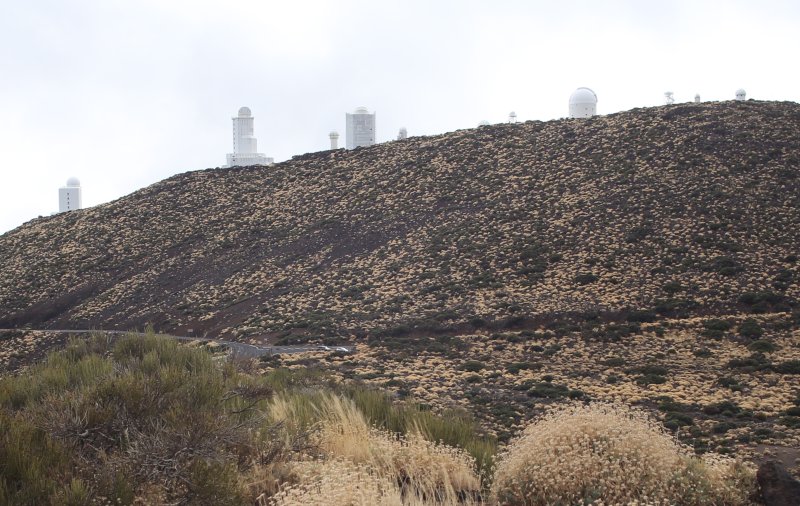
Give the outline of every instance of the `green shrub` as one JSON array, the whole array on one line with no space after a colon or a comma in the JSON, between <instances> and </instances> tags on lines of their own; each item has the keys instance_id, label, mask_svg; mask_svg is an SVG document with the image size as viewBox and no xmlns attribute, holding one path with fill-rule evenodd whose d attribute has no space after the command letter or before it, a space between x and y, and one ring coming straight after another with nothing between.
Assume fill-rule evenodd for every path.
<instances>
[{"instance_id":1,"label":"green shrub","mask_svg":"<svg viewBox=\"0 0 800 506\"><path fill-rule=\"evenodd\" d=\"M739 383L737 379L731 377L723 376L718 379L718 384L733 391L741 391L742 387Z\"/></svg>"},{"instance_id":2,"label":"green shrub","mask_svg":"<svg viewBox=\"0 0 800 506\"><path fill-rule=\"evenodd\" d=\"M740 369L745 372L754 372L771 369L772 365L768 359L761 353L754 353L749 357L738 359L733 359L728 362L727 367L734 369Z\"/></svg>"},{"instance_id":3,"label":"green shrub","mask_svg":"<svg viewBox=\"0 0 800 506\"><path fill-rule=\"evenodd\" d=\"M536 370L540 368L541 364L534 362L515 362L507 365L506 368L507 371L512 374L518 374L522 370Z\"/></svg>"},{"instance_id":4,"label":"green shrub","mask_svg":"<svg viewBox=\"0 0 800 506\"><path fill-rule=\"evenodd\" d=\"M724 276L733 276L744 270L733 258L726 256L720 256L707 263L703 268L705 271L717 273Z\"/></svg>"},{"instance_id":5,"label":"green shrub","mask_svg":"<svg viewBox=\"0 0 800 506\"><path fill-rule=\"evenodd\" d=\"M777 348L775 344L770 341L764 340L759 339L749 344L747 348L753 352L768 353L776 351Z\"/></svg>"},{"instance_id":6,"label":"green shrub","mask_svg":"<svg viewBox=\"0 0 800 506\"><path fill-rule=\"evenodd\" d=\"M575 282L581 285L591 284L599 279L595 274L591 273L582 273L575 276Z\"/></svg>"},{"instance_id":7,"label":"green shrub","mask_svg":"<svg viewBox=\"0 0 800 506\"><path fill-rule=\"evenodd\" d=\"M783 362L775 366L776 371L782 374L800 374L800 360L788 360L790 361Z\"/></svg>"},{"instance_id":8,"label":"green shrub","mask_svg":"<svg viewBox=\"0 0 800 506\"><path fill-rule=\"evenodd\" d=\"M66 449L57 442L52 440L43 430L35 427L26 420L18 416L10 417L0 412L0 504L38 505L51 503L59 487L59 479L66 477L68 460Z\"/></svg>"},{"instance_id":9,"label":"green shrub","mask_svg":"<svg viewBox=\"0 0 800 506\"><path fill-rule=\"evenodd\" d=\"M742 409L738 405L731 401L722 401L720 402L708 405L703 408L703 412L708 415L716 415L720 414L726 416L732 417L742 412Z\"/></svg>"},{"instance_id":10,"label":"green shrub","mask_svg":"<svg viewBox=\"0 0 800 506\"><path fill-rule=\"evenodd\" d=\"M732 328L732 324L728 321L716 319L711 319L703 322L704 329L702 333L703 336L714 338L721 338L724 334L726 332Z\"/></svg>"},{"instance_id":11,"label":"green shrub","mask_svg":"<svg viewBox=\"0 0 800 506\"><path fill-rule=\"evenodd\" d=\"M462 365L462 369L468 372L479 372L485 368L485 364L482 362L474 360L469 360Z\"/></svg>"},{"instance_id":12,"label":"green shrub","mask_svg":"<svg viewBox=\"0 0 800 506\"><path fill-rule=\"evenodd\" d=\"M758 338L763 335L764 331L758 322L752 319L747 319L740 324L738 328L738 333L742 336L748 338L754 339Z\"/></svg>"}]
</instances>

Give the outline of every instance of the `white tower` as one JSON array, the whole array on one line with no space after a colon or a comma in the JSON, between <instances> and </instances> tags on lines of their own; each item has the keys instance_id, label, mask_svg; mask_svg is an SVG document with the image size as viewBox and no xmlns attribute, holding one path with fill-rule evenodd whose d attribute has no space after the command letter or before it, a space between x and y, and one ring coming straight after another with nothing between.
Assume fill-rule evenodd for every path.
<instances>
[{"instance_id":1,"label":"white tower","mask_svg":"<svg viewBox=\"0 0 800 506\"><path fill-rule=\"evenodd\" d=\"M363 146L370 146L375 144L376 120L376 113L370 113L365 107L359 107L352 113L346 113L346 145L347 149L352 149Z\"/></svg>"},{"instance_id":2,"label":"white tower","mask_svg":"<svg viewBox=\"0 0 800 506\"><path fill-rule=\"evenodd\" d=\"M670 105L674 104L674 93L670 91L668 91L664 93L665 99L665 103L666 105Z\"/></svg>"},{"instance_id":3,"label":"white tower","mask_svg":"<svg viewBox=\"0 0 800 506\"><path fill-rule=\"evenodd\" d=\"M398 133L397 140L403 140L407 139L408 135L407 130L405 127L401 127Z\"/></svg>"},{"instance_id":4,"label":"white tower","mask_svg":"<svg viewBox=\"0 0 800 506\"><path fill-rule=\"evenodd\" d=\"M587 118L596 115L596 105L598 100L596 95L590 88L580 87L571 94L569 101L569 118Z\"/></svg>"},{"instance_id":5,"label":"white tower","mask_svg":"<svg viewBox=\"0 0 800 506\"><path fill-rule=\"evenodd\" d=\"M699 93L695 95L694 100L695 103L700 103L701 101L701 97Z\"/></svg>"},{"instance_id":6,"label":"white tower","mask_svg":"<svg viewBox=\"0 0 800 506\"><path fill-rule=\"evenodd\" d=\"M738 91L737 89L735 96L735 100L739 101L743 101L746 100L746 91L743 89L739 89Z\"/></svg>"},{"instance_id":7,"label":"white tower","mask_svg":"<svg viewBox=\"0 0 800 506\"><path fill-rule=\"evenodd\" d=\"M517 114L513 111L512 110L509 114L509 123L516 123L517 121Z\"/></svg>"},{"instance_id":8,"label":"white tower","mask_svg":"<svg viewBox=\"0 0 800 506\"><path fill-rule=\"evenodd\" d=\"M66 186L59 189L59 212L62 212L74 210L82 208L82 195L80 182L76 177L71 177L66 181Z\"/></svg>"},{"instance_id":9,"label":"white tower","mask_svg":"<svg viewBox=\"0 0 800 506\"><path fill-rule=\"evenodd\" d=\"M330 145L330 149L333 150L338 149L338 143L339 133L336 131L332 131L329 133Z\"/></svg>"},{"instance_id":10,"label":"white tower","mask_svg":"<svg viewBox=\"0 0 800 506\"><path fill-rule=\"evenodd\" d=\"M237 166L270 165L273 163L273 159L257 152L257 140L254 136L254 119L248 107L241 107L238 112L237 116L232 118L233 128L233 153L227 154L227 167Z\"/></svg>"}]
</instances>

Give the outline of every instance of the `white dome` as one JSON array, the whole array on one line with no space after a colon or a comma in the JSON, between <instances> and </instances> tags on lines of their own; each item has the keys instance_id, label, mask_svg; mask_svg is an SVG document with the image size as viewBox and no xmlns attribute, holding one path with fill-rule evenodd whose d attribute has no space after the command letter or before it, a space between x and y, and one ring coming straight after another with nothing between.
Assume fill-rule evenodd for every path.
<instances>
[{"instance_id":1,"label":"white dome","mask_svg":"<svg viewBox=\"0 0 800 506\"><path fill-rule=\"evenodd\" d=\"M569 102L571 104L596 104L598 100L596 94L591 89L584 87L580 87L573 92L570 97Z\"/></svg>"},{"instance_id":2,"label":"white dome","mask_svg":"<svg viewBox=\"0 0 800 506\"><path fill-rule=\"evenodd\" d=\"M334 130L329 133L330 138L331 137L339 137L339 133L336 131Z\"/></svg>"},{"instance_id":3,"label":"white dome","mask_svg":"<svg viewBox=\"0 0 800 506\"><path fill-rule=\"evenodd\" d=\"M745 100L746 96L746 91L743 89L739 89L738 91L737 89L735 96L736 96L736 100Z\"/></svg>"},{"instance_id":4,"label":"white dome","mask_svg":"<svg viewBox=\"0 0 800 506\"><path fill-rule=\"evenodd\" d=\"M369 114L369 112L367 108L362 106L361 107L357 107L354 112L354 114Z\"/></svg>"},{"instance_id":5,"label":"white dome","mask_svg":"<svg viewBox=\"0 0 800 506\"><path fill-rule=\"evenodd\" d=\"M75 177L71 177L67 180L66 185L68 187L80 187L81 185L79 179Z\"/></svg>"},{"instance_id":6,"label":"white dome","mask_svg":"<svg viewBox=\"0 0 800 506\"><path fill-rule=\"evenodd\" d=\"M244 106L239 109L238 114L239 117L248 117L252 116L251 111L248 107Z\"/></svg>"}]
</instances>

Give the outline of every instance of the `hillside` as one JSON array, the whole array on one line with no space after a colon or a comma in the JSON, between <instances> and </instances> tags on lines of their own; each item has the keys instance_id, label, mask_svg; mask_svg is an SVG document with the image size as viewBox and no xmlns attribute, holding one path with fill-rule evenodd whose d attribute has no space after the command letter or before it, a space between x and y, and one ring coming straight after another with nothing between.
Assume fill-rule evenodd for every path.
<instances>
[{"instance_id":1,"label":"hillside","mask_svg":"<svg viewBox=\"0 0 800 506\"><path fill-rule=\"evenodd\" d=\"M797 257L800 247L800 104L750 101L680 105L642 109L588 119L497 125L388 143L351 151L337 150L304 155L271 167L200 171L181 174L102 206L34 220L0 237L0 328L23 326L58 328L140 328L151 321L158 330L251 338L389 333L537 324L568 315L623 319L636 310L643 318L786 311L800 295Z\"/></svg>"}]
</instances>

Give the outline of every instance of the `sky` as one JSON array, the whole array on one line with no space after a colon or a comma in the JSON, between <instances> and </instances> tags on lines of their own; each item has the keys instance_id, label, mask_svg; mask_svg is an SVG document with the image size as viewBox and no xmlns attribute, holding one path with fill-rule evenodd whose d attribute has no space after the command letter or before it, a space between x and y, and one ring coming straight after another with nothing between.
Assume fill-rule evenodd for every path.
<instances>
[{"instance_id":1,"label":"sky","mask_svg":"<svg viewBox=\"0 0 800 506\"><path fill-rule=\"evenodd\" d=\"M505 122L514 110L520 121L557 119L567 115L569 94L578 87L587 86L597 93L599 115L664 104L664 92L673 91L676 102L691 101L697 92L704 100L729 100L742 87L751 99L800 101L800 69L796 56L800 41L800 1L664 1L425 0L259 0L0 0L0 173L5 184L0 197L0 234L58 209L58 190L71 175L81 179L84 208L111 201L178 173L223 165L231 146L231 118L246 104L253 112L259 151L279 162L299 154L329 149L328 132L336 129L344 146L345 114L362 105L376 112L377 142L393 140L402 126L411 136L437 134L477 126L480 121Z\"/></svg>"}]
</instances>

